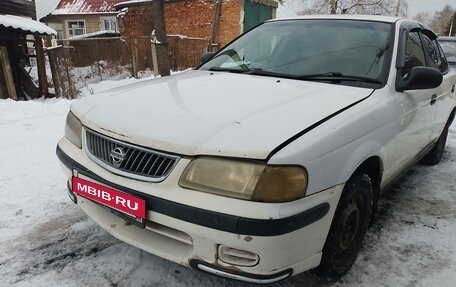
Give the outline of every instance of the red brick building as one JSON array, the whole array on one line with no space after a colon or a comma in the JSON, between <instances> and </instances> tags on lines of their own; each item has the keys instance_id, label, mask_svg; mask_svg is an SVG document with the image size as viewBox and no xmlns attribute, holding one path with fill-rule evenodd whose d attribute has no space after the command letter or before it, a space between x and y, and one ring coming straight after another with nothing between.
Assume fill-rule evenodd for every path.
<instances>
[{"instance_id":1,"label":"red brick building","mask_svg":"<svg viewBox=\"0 0 456 287\"><path fill-rule=\"evenodd\" d=\"M189 37L204 38L208 39L223 46L241 33L266 20L275 18L278 3L274 0L220 0L219 5L216 0L165 0L165 9L166 27L168 35L180 35ZM144 0L140 1L127 1L114 5L120 12L118 16L119 29L122 35L130 37L150 36L153 30L153 12L151 0Z\"/></svg>"}]
</instances>

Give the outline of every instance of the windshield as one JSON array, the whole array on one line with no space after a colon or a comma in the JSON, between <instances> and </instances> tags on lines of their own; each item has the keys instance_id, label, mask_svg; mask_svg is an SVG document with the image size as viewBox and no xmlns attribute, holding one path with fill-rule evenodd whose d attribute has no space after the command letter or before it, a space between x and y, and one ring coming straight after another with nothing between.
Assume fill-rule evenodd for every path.
<instances>
[{"instance_id":1,"label":"windshield","mask_svg":"<svg viewBox=\"0 0 456 287\"><path fill-rule=\"evenodd\" d=\"M337 83L363 81L379 84L385 77L388 61L387 57L391 44L391 24L376 22L345 20L287 20L266 23L247 33L216 54L214 58L201 66L200 70L222 71L286 77L307 80L314 80L329 81Z\"/></svg>"},{"instance_id":2,"label":"windshield","mask_svg":"<svg viewBox=\"0 0 456 287\"><path fill-rule=\"evenodd\" d=\"M438 39L441 46L447 58L448 62L452 62L455 63L456 61L456 40L454 41L449 41Z\"/></svg>"}]
</instances>

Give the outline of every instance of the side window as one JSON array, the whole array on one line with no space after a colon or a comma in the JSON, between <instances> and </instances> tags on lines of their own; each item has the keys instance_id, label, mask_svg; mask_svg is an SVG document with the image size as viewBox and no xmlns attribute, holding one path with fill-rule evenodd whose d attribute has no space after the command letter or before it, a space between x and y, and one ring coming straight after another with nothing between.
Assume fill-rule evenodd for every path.
<instances>
[{"instance_id":1,"label":"side window","mask_svg":"<svg viewBox=\"0 0 456 287\"><path fill-rule=\"evenodd\" d=\"M434 40L435 44L438 48L441 60L441 65L440 70L442 73L446 73L447 72L449 68L448 66L448 62L443 50L437 40Z\"/></svg>"},{"instance_id":2,"label":"side window","mask_svg":"<svg viewBox=\"0 0 456 287\"><path fill-rule=\"evenodd\" d=\"M411 68L419 66L426 66L425 56L422 43L418 32L409 32L407 36L405 51L405 63L402 69L402 77L407 76L411 69Z\"/></svg>"},{"instance_id":3,"label":"side window","mask_svg":"<svg viewBox=\"0 0 456 287\"><path fill-rule=\"evenodd\" d=\"M422 34L422 38L424 43L426 47L426 49L430 59L427 66L430 67L440 70L442 63L441 59L440 54L437 47L434 42L430 40L430 38L426 35Z\"/></svg>"}]
</instances>

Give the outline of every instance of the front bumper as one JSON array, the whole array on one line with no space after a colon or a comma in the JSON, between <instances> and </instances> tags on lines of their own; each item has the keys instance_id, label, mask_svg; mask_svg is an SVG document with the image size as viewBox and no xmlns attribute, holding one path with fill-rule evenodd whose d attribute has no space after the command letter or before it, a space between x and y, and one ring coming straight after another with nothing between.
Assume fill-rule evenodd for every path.
<instances>
[{"instance_id":1,"label":"front bumper","mask_svg":"<svg viewBox=\"0 0 456 287\"><path fill-rule=\"evenodd\" d=\"M132 245L164 258L208 273L252 283L272 283L317 266L320 261L322 249L342 187L338 186L319 193L320 202L311 208L290 216L274 219L253 218L218 212L213 210L200 208L148 194L129 187L128 179L123 179L126 183L115 183L117 176L106 171L100 172L92 162L86 158L82 152L68 149L71 156L64 152L66 144L62 141L57 148L57 154L69 178L74 175L145 198L148 209L146 225L144 229L134 226L95 203L82 197L75 195L75 201L93 220L114 236ZM228 264L220 259L219 246L226 246L258 254L260 260L253 266L243 266L232 263Z\"/></svg>"}]
</instances>

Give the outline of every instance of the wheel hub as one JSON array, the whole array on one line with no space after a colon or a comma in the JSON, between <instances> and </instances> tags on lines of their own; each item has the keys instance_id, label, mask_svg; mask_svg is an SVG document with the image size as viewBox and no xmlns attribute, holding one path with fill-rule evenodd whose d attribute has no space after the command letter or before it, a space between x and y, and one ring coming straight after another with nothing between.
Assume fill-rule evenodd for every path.
<instances>
[{"instance_id":1,"label":"wheel hub","mask_svg":"<svg viewBox=\"0 0 456 287\"><path fill-rule=\"evenodd\" d=\"M360 212L357 204L354 198L347 206L343 213L343 217L342 226L340 234L340 239L339 241L340 249L344 251L349 248L357 233L360 221Z\"/></svg>"}]
</instances>

